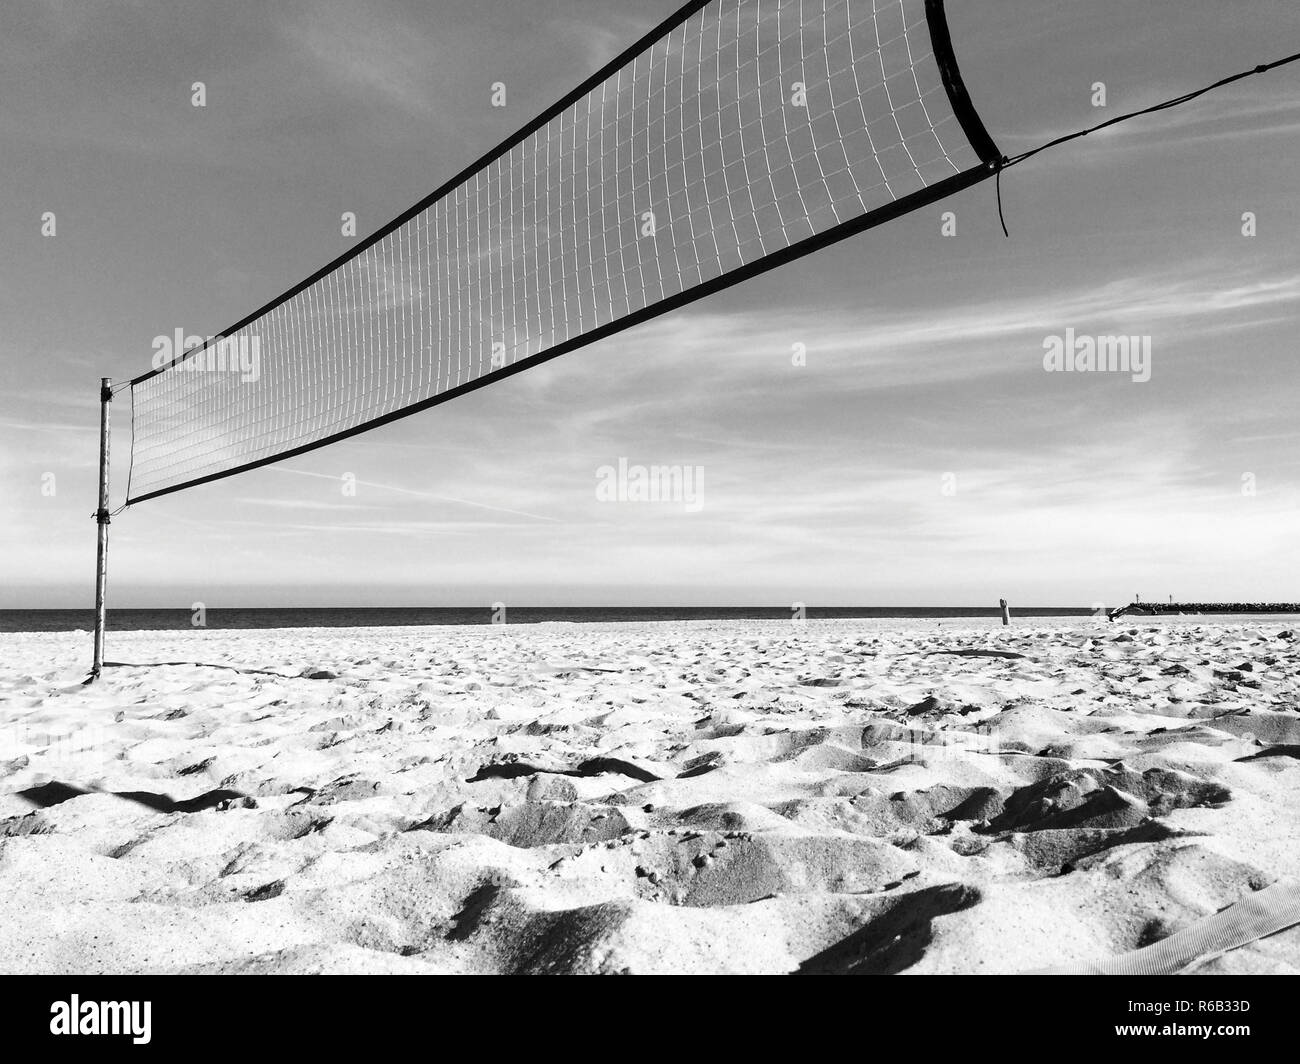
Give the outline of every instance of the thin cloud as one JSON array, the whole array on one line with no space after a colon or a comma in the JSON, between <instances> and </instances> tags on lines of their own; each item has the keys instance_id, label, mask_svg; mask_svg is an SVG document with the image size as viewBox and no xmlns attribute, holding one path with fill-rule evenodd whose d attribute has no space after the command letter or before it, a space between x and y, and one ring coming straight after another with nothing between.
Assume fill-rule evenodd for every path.
<instances>
[{"instance_id":1,"label":"thin cloud","mask_svg":"<svg viewBox=\"0 0 1300 1064\"><path fill-rule=\"evenodd\" d=\"M373 96L381 103L394 106L425 117L435 112L435 97L430 77L442 48L416 25L395 20L395 12L389 7L377 8L369 3L316 3L295 13L283 21L280 28L288 45L311 63L320 74L352 95L359 92Z\"/></svg>"},{"instance_id":2,"label":"thin cloud","mask_svg":"<svg viewBox=\"0 0 1300 1064\"><path fill-rule=\"evenodd\" d=\"M355 484L406 496L420 498L466 506L546 522L557 522L556 518L514 509L402 487L357 479ZM281 467L272 467L273 471L283 473L328 480L338 483L342 480L339 476Z\"/></svg>"}]
</instances>

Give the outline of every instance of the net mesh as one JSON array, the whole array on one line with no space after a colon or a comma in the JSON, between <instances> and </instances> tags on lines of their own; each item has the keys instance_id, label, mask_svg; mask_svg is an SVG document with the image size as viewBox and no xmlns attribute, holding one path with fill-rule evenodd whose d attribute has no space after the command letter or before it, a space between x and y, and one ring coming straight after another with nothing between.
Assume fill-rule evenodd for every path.
<instances>
[{"instance_id":1,"label":"net mesh","mask_svg":"<svg viewBox=\"0 0 1300 1064\"><path fill-rule=\"evenodd\" d=\"M129 503L328 443L503 374L690 298L692 293L862 216L902 203L954 176L984 166L954 113L927 25L927 0L713 0L700 6L556 113L347 259L197 351L132 383L134 443Z\"/></svg>"}]
</instances>

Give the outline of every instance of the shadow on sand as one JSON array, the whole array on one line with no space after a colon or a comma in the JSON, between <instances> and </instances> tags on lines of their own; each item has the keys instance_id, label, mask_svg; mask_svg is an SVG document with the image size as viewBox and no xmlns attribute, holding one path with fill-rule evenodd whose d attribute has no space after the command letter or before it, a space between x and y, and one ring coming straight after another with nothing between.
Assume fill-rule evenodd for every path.
<instances>
[{"instance_id":1,"label":"shadow on sand","mask_svg":"<svg viewBox=\"0 0 1300 1064\"><path fill-rule=\"evenodd\" d=\"M962 884L948 884L919 890L900 896L894 904L863 927L835 945L810 958L801 965L796 974L896 974L916 964L923 956L933 937L932 922L935 918L969 908L981 900L978 891Z\"/></svg>"},{"instance_id":2,"label":"shadow on sand","mask_svg":"<svg viewBox=\"0 0 1300 1064\"><path fill-rule=\"evenodd\" d=\"M186 800L178 801L167 795L148 791L112 792L84 789L58 781L51 782L16 792L17 796L40 808L48 808L86 794L106 794L142 805L159 813L192 813L214 808L225 802L243 799L247 797L237 792L225 789L216 789Z\"/></svg>"}]
</instances>

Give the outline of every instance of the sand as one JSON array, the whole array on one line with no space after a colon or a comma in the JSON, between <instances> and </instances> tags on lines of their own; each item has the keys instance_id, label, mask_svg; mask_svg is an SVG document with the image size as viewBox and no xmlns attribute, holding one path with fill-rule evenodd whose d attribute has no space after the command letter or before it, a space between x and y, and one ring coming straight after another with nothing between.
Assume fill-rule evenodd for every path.
<instances>
[{"instance_id":1,"label":"sand","mask_svg":"<svg viewBox=\"0 0 1300 1064\"><path fill-rule=\"evenodd\" d=\"M58 973L587 973L1004 973L1093 963L1160 940L1265 887L1300 877L1300 638L1282 622L1039 622L1013 625L936 621L724 622L110 633L110 658L132 663L82 687L89 642L81 633L0 635L0 971ZM1300 928L1290 928L1193 967L1202 973L1300 972Z\"/></svg>"}]
</instances>

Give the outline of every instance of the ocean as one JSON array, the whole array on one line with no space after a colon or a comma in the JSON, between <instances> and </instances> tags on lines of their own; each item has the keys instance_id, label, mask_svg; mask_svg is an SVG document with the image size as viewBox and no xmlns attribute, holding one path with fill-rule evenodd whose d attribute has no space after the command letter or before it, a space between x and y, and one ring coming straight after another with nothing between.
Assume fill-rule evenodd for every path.
<instances>
[{"instance_id":1,"label":"ocean","mask_svg":"<svg viewBox=\"0 0 1300 1064\"><path fill-rule=\"evenodd\" d=\"M471 607L207 608L204 627L208 629L263 629L309 627L404 626L492 624L495 618L492 606ZM693 620L792 619L791 607L507 607L506 623L572 622L576 623ZM995 607L808 607L804 615L810 620L844 618L935 618L972 619L997 617L1001 611ZM95 621L92 609L0 609L0 632L46 632L92 630ZM109 609L107 629L119 631L187 630L195 627L191 609ZM1086 617L1095 612L1087 607L1012 607L1012 617Z\"/></svg>"}]
</instances>

